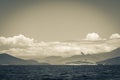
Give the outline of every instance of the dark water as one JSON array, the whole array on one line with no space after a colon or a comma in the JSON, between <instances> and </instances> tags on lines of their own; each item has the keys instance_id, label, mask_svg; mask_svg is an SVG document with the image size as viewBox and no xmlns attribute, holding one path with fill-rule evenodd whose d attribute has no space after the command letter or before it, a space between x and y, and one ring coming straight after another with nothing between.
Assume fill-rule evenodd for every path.
<instances>
[{"instance_id":1,"label":"dark water","mask_svg":"<svg viewBox=\"0 0 120 80\"><path fill-rule=\"evenodd\" d=\"M0 66L0 80L120 80L120 66L101 66L103 65L95 66L54 66L56 65L52 66L47 66L48 65L44 66Z\"/></svg>"}]
</instances>

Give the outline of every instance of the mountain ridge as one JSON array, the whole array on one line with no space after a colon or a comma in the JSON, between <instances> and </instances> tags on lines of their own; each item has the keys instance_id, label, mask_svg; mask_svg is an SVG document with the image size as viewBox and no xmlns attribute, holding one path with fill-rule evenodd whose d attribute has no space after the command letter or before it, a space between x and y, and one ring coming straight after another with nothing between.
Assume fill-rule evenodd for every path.
<instances>
[{"instance_id":1,"label":"mountain ridge","mask_svg":"<svg viewBox=\"0 0 120 80\"><path fill-rule=\"evenodd\" d=\"M14 56L10 55L6 53L1 53L0 56L0 65L42 65L42 63L40 63L34 60L26 60L18 58ZM45 63L44 62L44 64L45 64Z\"/></svg>"},{"instance_id":2,"label":"mountain ridge","mask_svg":"<svg viewBox=\"0 0 120 80\"><path fill-rule=\"evenodd\" d=\"M110 65L120 65L120 57L117 57L109 59L103 61L97 62L97 64Z\"/></svg>"},{"instance_id":3,"label":"mountain ridge","mask_svg":"<svg viewBox=\"0 0 120 80\"><path fill-rule=\"evenodd\" d=\"M6 53L4 53L0 54L0 66L1 64L8 65L6 64L11 65L43 65L41 64L46 65L50 65L48 64L55 65L65 65L69 63L85 63L83 62L89 63L87 62L94 63L99 63L97 64L101 63L105 64L103 63L105 62L107 61L105 60L110 61L109 59L115 58L114 60L118 58L116 57L120 57L120 48L118 48L110 52L101 53L97 54L90 54L84 55L83 51L82 54L83 55L76 55L69 57L54 56L52 56L46 57L41 60L38 61L40 62L38 62L34 60L26 60L15 57L10 55ZM103 60L104 62L102 62Z\"/></svg>"}]
</instances>

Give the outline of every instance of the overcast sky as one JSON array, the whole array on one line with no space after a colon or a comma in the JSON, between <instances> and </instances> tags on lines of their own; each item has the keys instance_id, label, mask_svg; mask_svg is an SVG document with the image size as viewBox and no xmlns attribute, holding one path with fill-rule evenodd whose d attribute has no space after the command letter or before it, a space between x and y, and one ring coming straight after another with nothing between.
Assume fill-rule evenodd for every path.
<instances>
[{"instance_id":1,"label":"overcast sky","mask_svg":"<svg viewBox=\"0 0 120 80\"><path fill-rule=\"evenodd\" d=\"M33 38L40 41L55 41L74 40L79 40L85 38L86 35L93 32L98 33L101 37L108 38L111 34L116 33L120 33L120 0L0 0L0 36L8 37L17 35L22 34L28 37Z\"/></svg>"}]
</instances>

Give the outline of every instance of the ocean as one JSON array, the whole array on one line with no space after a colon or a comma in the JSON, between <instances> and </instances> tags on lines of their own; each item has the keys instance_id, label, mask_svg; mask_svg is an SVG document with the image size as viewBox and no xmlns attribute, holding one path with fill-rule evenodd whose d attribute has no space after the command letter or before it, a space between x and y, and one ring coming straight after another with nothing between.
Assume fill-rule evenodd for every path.
<instances>
[{"instance_id":1,"label":"ocean","mask_svg":"<svg viewBox=\"0 0 120 80\"><path fill-rule=\"evenodd\" d=\"M79 66L75 65L71 66L73 65L27 65L29 66L25 65L1 65L0 68L0 80L120 80L120 65L84 65L80 66L79 64Z\"/></svg>"}]
</instances>

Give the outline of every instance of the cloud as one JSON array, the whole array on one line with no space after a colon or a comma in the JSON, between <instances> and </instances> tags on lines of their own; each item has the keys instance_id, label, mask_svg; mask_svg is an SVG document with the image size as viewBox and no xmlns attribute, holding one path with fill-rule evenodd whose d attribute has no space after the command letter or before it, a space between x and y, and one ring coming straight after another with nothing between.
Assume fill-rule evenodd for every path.
<instances>
[{"instance_id":1,"label":"cloud","mask_svg":"<svg viewBox=\"0 0 120 80\"><path fill-rule=\"evenodd\" d=\"M29 46L33 44L34 40L35 39L28 38L23 35L17 35L19 36L7 37L8 38L4 37L0 37L0 47L1 45L5 45L18 46Z\"/></svg>"},{"instance_id":2,"label":"cloud","mask_svg":"<svg viewBox=\"0 0 120 80\"><path fill-rule=\"evenodd\" d=\"M9 53L18 57L25 58L33 58L33 57L37 59L41 58L39 57L52 56L61 56L66 57L76 55L81 55L81 51L82 52L85 54L95 54L103 52L108 52L119 47L120 47L120 39L113 39L105 40L101 39L99 35L96 33L89 33L86 37L86 39L79 42L78 41L76 42L58 42L60 41L54 42L55 41L51 42L43 42L45 41L38 42L35 40L31 38L27 37L23 35L21 35L10 37L0 37L0 52L4 52ZM96 41L97 40L99 41Z\"/></svg>"},{"instance_id":3,"label":"cloud","mask_svg":"<svg viewBox=\"0 0 120 80\"><path fill-rule=\"evenodd\" d=\"M97 40L102 40L100 36L96 33L88 33L85 39L86 40L96 41Z\"/></svg>"},{"instance_id":4,"label":"cloud","mask_svg":"<svg viewBox=\"0 0 120 80\"><path fill-rule=\"evenodd\" d=\"M111 39L116 39L120 38L120 34L116 33L115 33L111 35L110 38Z\"/></svg>"}]
</instances>

